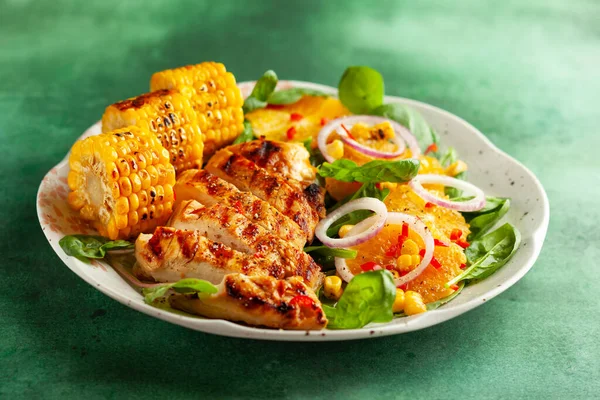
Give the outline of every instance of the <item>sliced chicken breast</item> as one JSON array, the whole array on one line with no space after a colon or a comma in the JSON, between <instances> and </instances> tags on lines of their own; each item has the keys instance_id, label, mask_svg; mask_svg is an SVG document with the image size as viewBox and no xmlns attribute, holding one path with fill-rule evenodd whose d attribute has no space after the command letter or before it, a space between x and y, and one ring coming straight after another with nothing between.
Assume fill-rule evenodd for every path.
<instances>
[{"instance_id":1,"label":"sliced chicken breast","mask_svg":"<svg viewBox=\"0 0 600 400\"><path fill-rule=\"evenodd\" d=\"M150 278L159 282L173 282L185 278L194 278L203 279L215 284L220 283L225 275L232 273L241 273L254 276L272 276L278 278L285 278L285 269L275 256L266 255L262 257L257 257L239 252L223 244L207 239L198 231L188 231L167 227L158 227L153 234L141 234L135 242L135 254L137 262L134 268L134 274L143 279Z\"/></svg>"},{"instance_id":2,"label":"sliced chicken breast","mask_svg":"<svg viewBox=\"0 0 600 400\"><path fill-rule=\"evenodd\" d=\"M169 226L177 229L196 230L208 239L222 243L231 248L238 251L251 254L255 257L268 257L284 267L286 277L299 276L312 288L316 289L321 283L323 274L320 272L320 268L308 254L282 239L272 234L257 224L253 223L234 209L218 203L207 208L195 200L189 200L181 203L176 209L169 222Z\"/></svg>"},{"instance_id":3,"label":"sliced chicken breast","mask_svg":"<svg viewBox=\"0 0 600 400\"><path fill-rule=\"evenodd\" d=\"M307 240L307 234L301 230L299 226L268 203L248 192L241 192L232 184L204 170L188 170L179 175L174 189L176 196L176 204L186 200L195 200L206 206L211 206L215 204L220 204L231 207L254 223L262 227L269 232L298 248L302 248Z\"/></svg>"},{"instance_id":4,"label":"sliced chicken breast","mask_svg":"<svg viewBox=\"0 0 600 400\"><path fill-rule=\"evenodd\" d=\"M321 305L314 292L307 287L299 277L293 277L282 280L267 276L249 276L241 274L226 275L217 293L211 295L201 294L174 294L169 297L170 305L174 308L190 313L212 318L221 318L236 321L240 321L252 325L283 329L312 330L325 328L327 321Z\"/></svg>"},{"instance_id":5,"label":"sliced chicken breast","mask_svg":"<svg viewBox=\"0 0 600 400\"><path fill-rule=\"evenodd\" d=\"M312 241L314 230L320 218L320 211L316 210L303 192L287 183L288 180L277 174L272 174L251 161L242 156L234 154L226 148L220 150L211 158L206 166L207 171L233 184L243 191L247 191L268 202L296 223L306 233L308 240Z\"/></svg>"}]
</instances>

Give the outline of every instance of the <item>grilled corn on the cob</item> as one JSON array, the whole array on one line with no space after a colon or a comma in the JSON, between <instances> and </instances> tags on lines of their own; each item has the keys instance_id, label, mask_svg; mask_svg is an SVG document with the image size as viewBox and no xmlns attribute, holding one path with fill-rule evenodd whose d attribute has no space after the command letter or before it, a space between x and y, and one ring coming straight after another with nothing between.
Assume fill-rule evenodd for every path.
<instances>
[{"instance_id":1,"label":"grilled corn on the cob","mask_svg":"<svg viewBox=\"0 0 600 400\"><path fill-rule=\"evenodd\" d=\"M235 76L226 70L224 64L212 62L205 62L200 64L187 66L154 73L150 82L150 89L154 91L164 89L175 89L190 99L194 108L197 113L198 123L204 135L204 156L210 156L218 149L231 143L243 131L243 113L242 109L243 99L240 91L236 84Z\"/></svg>"},{"instance_id":2,"label":"grilled corn on the cob","mask_svg":"<svg viewBox=\"0 0 600 400\"><path fill-rule=\"evenodd\" d=\"M68 196L68 202L71 207L79 212L82 218L91 222L102 236L108 237L112 240L132 237L142 232L152 231L156 226L164 225L172 212L174 197L173 186L175 182L175 170L169 162L169 153L161 144L155 135L137 127L132 126L80 140L73 145L69 159L70 169L68 176L68 184L71 190Z\"/></svg>"},{"instance_id":3,"label":"grilled corn on the cob","mask_svg":"<svg viewBox=\"0 0 600 400\"><path fill-rule=\"evenodd\" d=\"M198 168L202 166L203 148L203 140L201 128L198 123L197 116L189 99L176 91L170 90L159 90L116 103L107 107L102 119L102 126L103 132L108 132L119 128L123 128L134 125L154 133L170 154L170 161L178 173L187 169Z\"/></svg>"}]
</instances>

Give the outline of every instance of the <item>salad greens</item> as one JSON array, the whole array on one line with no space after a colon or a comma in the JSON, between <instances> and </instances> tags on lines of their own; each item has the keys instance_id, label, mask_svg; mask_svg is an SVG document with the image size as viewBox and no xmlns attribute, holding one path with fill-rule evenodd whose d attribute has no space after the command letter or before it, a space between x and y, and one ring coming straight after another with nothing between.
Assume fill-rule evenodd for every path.
<instances>
[{"instance_id":1,"label":"salad greens","mask_svg":"<svg viewBox=\"0 0 600 400\"><path fill-rule=\"evenodd\" d=\"M470 225L471 232L467 238L469 242L479 239L483 235L497 223L508 211L510 207L510 199L508 198L486 197L486 204L484 208L478 211L472 212L464 212L462 213L466 220Z\"/></svg>"},{"instance_id":2,"label":"salad greens","mask_svg":"<svg viewBox=\"0 0 600 400\"><path fill-rule=\"evenodd\" d=\"M319 167L318 172L319 176L333 178L340 181L347 182L375 183L382 182L406 182L417 175L420 165L419 161L411 158L393 161L375 160L369 162L359 167L354 161L346 159L340 159L336 160L332 163L325 162Z\"/></svg>"},{"instance_id":3,"label":"salad greens","mask_svg":"<svg viewBox=\"0 0 600 400\"><path fill-rule=\"evenodd\" d=\"M218 292L218 288L208 281L198 279L188 278L174 283L162 285L150 288L144 288L143 291L144 299L147 304L151 304L159 298L164 296L170 288L179 293L200 293L213 294Z\"/></svg>"},{"instance_id":4,"label":"salad greens","mask_svg":"<svg viewBox=\"0 0 600 400\"><path fill-rule=\"evenodd\" d=\"M67 255L75 257L84 262L89 263L91 259L101 259L105 257L107 251L112 250L134 249L134 244L124 240L118 240L112 241L107 238L101 236L87 235L82 235L78 234L65 236L59 241L59 245Z\"/></svg>"},{"instance_id":5,"label":"salad greens","mask_svg":"<svg viewBox=\"0 0 600 400\"><path fill-rule=\"evenodd\" d=\"M388 270L377 270L379 271L364 272L354 277L347 285L341 297L334 307L322 305L329 321L328 327L332 329L347 329L360 328L372 322L390 322L393 318L392 306L395 300L396 290L393 276Z\"/></svg>"},{"instance_id":6,"label":"salad greens","mask_svg":"<svg viewBox=\"0 0 600 400\"><path fill-rule=\"evenodd\" d=\"M244 125L244 129L241 134L237 137L233 144L238 144L248 142L256 139L254 135L254 133L250 121L246 120L244 120L243 125Z\"/></svg>"},{"instance_id":7,"label":"salad greens","mask_svg":"<svg viewBox=\"0 0 600 400\"><path fill-rule=\"evenodd\" d=\"M377 71L369 67L363 66L351 66L346 69L342 76L338 86L338 93L340 101L354 114L368 114L383 103L384 95L384 83L382 75Z\"/></svg>"},{"instance_id":8,"label":"salad greens","mask_svg":"<svg viewBox=\"0 0 600 400\"><path fill-rule=\"evenodd\" d=\"M447 283L447 286L463 281L481 280L491 275L506 263L515 253L520 243L521 237L519 231L509 223L506 223L499 228L472 242L465 252L469 265L465 271Z\"/></svg>"},{"instance_id":9,"label":"salad greens","mask_svg":"<svg viewBox=\"0 0 600 400\"><path fill-rule=\"evenodd\" d=\"M350 259L356 258L357 254L356 250L336 248L332 248L322 245L314 245L312 246L308 246L304 248L305 252L310 254L314 261L321 266L323 271L330 271L335 269L335 257Z\"/></svg>"},{"instance_id":10,"label":"salad greens","mask_svg":"<svg viewBox=\"0 0 600 400\"><path fill-rule=\"evenodd\" d=\"M269 97L274 91L278 81L276 73L272 70L268 70L263 75L256 83L251 93L244 102L243 109L244 114L246 114L257 109L264 108L268 105L267 101Z\"/></svg>"},{"instance_id":11,"label":"salad greens","mask_svg":"<svg viewBox=\"0 0 600 400\"><path fill-rule=\"evenodd\" d=\"M453 147L449 147L447 151L444 155L440 155L439 159L440 163L443 167L447 167L454 163L458 160L457 152ZM462 195L462 190L452 187L445 187L445 193L450 199L454 200L458 198ZM466 177L466 172L461 172L454 176L456 179L460 179L464 180Z\"/></svg>"},{"instance_id":12,"label":"salad greens","mask_svg":"<svg viewBox=\"0 0 600 400\"><path fill-rule=\"evenodd\" d=\"M306 88L291 88L289 89L284 89L273 92L267 99L268 104L279 105L291 104L296 102L300 100L303 96L316 96L327 97L327 94L319 90Z\"/></svg>"}]
</instances>

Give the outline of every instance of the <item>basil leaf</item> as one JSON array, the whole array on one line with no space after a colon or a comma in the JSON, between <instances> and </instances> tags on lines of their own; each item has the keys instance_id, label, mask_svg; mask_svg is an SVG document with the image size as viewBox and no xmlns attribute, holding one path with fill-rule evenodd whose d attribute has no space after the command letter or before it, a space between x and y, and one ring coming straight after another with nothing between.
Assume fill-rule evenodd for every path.
<instances>
[{"instance_id":1,"label":"basil leaf","mask_svg":"<svg viewBox=\"0 0 600 400\"><path fill-rule=\"evenodd\" d=\"M273 93L269 96L267 101L269 104L280 105L290 104L294 103L298 101L304 96L318 96L325 97L329 96L329 95L319 90L306 88L291 88L277 91Z\"/></svg>"},{"instance_id":2,"label":"basil leaf","mask_svg":"<svg viewBox=\"0 0 600 400\"><path fill-rule=\"evenodd\" d=\"M510 199L506 198L500 198L488 197L486 200L486 206L478 212L464 213L462 214L469 223L471 232L467 238L469 242L477 240L496 224L508 211L510 207Z\"/></svg>"},{"instance_id":3,"label":"basil leaf","mask_svg":"<svg viewBox=\"0 0 600 400\"><path fill-rule=\"evenodd\" d=\"M254 140L255 140L254 133L250 121L246 120L243 121L244 128L243 132L239 135L233 143L234 144L238 144L248 142Z\"/></svg>"},{"instance_id":4,"label":"basil leaf","mask_svg":"<svg viewBox=\"0 0 600 400\"><path fill-rule=\"evenodd\" d=\"M424 152L430 145L439 143L439 137L436 132L432 129L422 115L412 108L398 103L389 103L381 106L373 110L370 114L380 116L391 119L397 122L408 129L418 141L420 147Z\"/></svg>"},{"instance_id":5,"label":"basil leaf","mask_svg":"<svg viewBox=\"0 0 600 400\"><path fill-rule=\"evenodd\" d=\"M361 328L370 323L375 322L390 322L393 318L392 306L395 299L396 289L393 276L388 270L379 270L377 271L365 272L357 275L349 282L335 307L328 307L323 309L330 320L328 326L331 329L346 329Z\"/></svg>"},{"instance_id":6,"label":"basil leaf","mask_svg":"<svg viewBox=\"0 0 600 400\"><path fill-rule=\"evenodd\" d=\"M369 67L363 66L351 66L346 69L342 76L338 86L338 92L339 98L343 105L355 114L368 114L383 103L384 93L384 83L383 78L379 72Z\"/></svg>"},{"instance_id":7,"label":"basil leaf","mask_svg":"<svg viewBox=\"0 0 600 400\"><path fill-rule=\"evenodd\" d=\"M123 240L110 241L109 239L101 236L89 235L69 235L63 237L58 243L67 255L75 257L84 262L88 262L92 259L100 259L104 258L107 250L130 249L134 247L133 243Z\"/></svg>"},{"instance_id":8,"label":"basil leaf","mask_svg":"<svg viewBox=\"0 0 600 400\"><path fill-rule=\"evenodd\" d=\"M170 288L179 293L202 293L213 294L218 292L218 288L208 281L198 279L188 278L174 283L166 284L149 288L144 288L142 292L144 296L144 299L147 304L151 304L159 298L164 296Z\"/></svg>"},{"instance_id":9,"label":"basil leaf","mask_svg":"<svg viewBox=\"0 0 600 400\"><path fill-rule=\"evenodd\" d=\"M352 259L356 258L357 254L356 250L337 248L332 248L322 245L320 246L308 246L304 248L304 252L317 254L323 256L328 256L348 259Z\"/></svg>"},{"instance_id":10,"label":"basil leaf","mask_svg":"<svg viewBox=\"0 0 600 400\"><path fill-rule=\"evenodd\" d=\"M472 242L465 252L468 262L470 266L462 273L447 283L447 287L461 281L481 280L491 275L506 263L515 253L520 243L521 237L519 231L508 222L496 230L485 235L479 239Z\"/></svg>"},{"instance_id":11,"label":"basil leaf","mask_svg":"<svg viewBox=\"0 0 600 400\"><path fill-rule=\"evenodd\" d=\"M249 97L244 102L243 109L244 115L257 109L263 108L267 106L267 100L274 90L278 82L278 78L274 71L268 69L256 83Z\"/></svg>"},{"instance_id":12,"label":"basil leaf","mask_svg":"<svg viewBox=\"0 0 600 400\"><path fill-rule=\"evenodd\" d=\"M340 159L330 163L326 162L321 165L318 170L318 174L323 177L330 177L345 182L377 183L380 182L406 182L416 176L420 166L420 162L416 159L406 159L394 161L376 160L371 161L361 166L350 160L346 159Z\"/></svg>"},{"instance_id":13,"label":"basil leaf","mask_svg":"<svg viewBox=\"0 0 600 400\"><path fill-rule=\"evenodd\" d=\"M359 198L366 197L372 197L384 201L390 192L389 188L379 189L377 188L374 183L364 183L358 191L342 200L329 209L328 214L349 201ZM327 233L328 237L333 237L337 235L341 226L349 224L354 225L372 215L373 213L367 210L358 210L347 214L336 221L328 228Z\"/></svg>"}]
</instances>

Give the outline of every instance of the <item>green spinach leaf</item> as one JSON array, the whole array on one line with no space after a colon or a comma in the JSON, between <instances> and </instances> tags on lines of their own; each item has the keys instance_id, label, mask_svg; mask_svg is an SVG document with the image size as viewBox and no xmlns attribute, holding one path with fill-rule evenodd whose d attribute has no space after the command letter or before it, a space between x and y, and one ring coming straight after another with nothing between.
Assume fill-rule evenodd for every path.
<instances>
[{"instance_id":1,"label":"green spinach leaf","mask_svg":"<svg viewBox=\"0 0 600 400\"><path fill-rule=\"evenodd\" d=\"M510 199L506 198L486 197L486 205L483 209L476 212L462 213L468 223L469 221L471 234L466 238L470 242L477 240L496 224L508 211L510 207Z\"/></svg>"},{"instance_id":2,"label":"green spinach leaf","mask_svg":"<svg viewBox=\"0 0 600 400\"><path fill-rule=\"evenodd\" d=\"M119 240L111 241L107 238L101 236L89 235L69 235L63 237L59 242L59 244L65 253L70 256L73 256L84 262L90 262L90 259L100 259L104 258L108 250L133 249L135 244L124 240Z\"/></svg>"},{"instance_id":3,"label":"green spinach leaf","mask_svg":"<svg viewBox=\"0 0 600 400\"><path fill-rule=\"evenodd\" d=\"M318 171L319 176L333 178L340 181L347 182L375 183L382 182L406 182L416 176L420 166L420 162L416 159L406 159L393 161L375 160L369 162L361 166L350 160L346 159L340 159L330 163L326 162L321 165Z\"/></svg>"},{"instance_id":4,"label":"green spinach leaf","mask_svg":"<svg viewBox=\"0 0 600 400\"><path fill-rule=\"evenodd\" d=\"M294 103L298 101L304 96L316 96L327 97L327 94L319 90L306 88L290 88L276 91L270 95L267 101L269 104L280 105L290 104Z\"/></svg>"},{"instance_id":5,"label":"green spinach leaf","mask_svg":"<svg viewBox=\"0 0 600 400\"><path fill-rule=\"evenodd\" d=\"M351 66L346 69L342 76L338 86L338 93L340 101L354 114L368 114L383 103L384 93L384 83L383 78L379 72L369 67L363 66Z\"/></svg>"},{"instance_id":6,"label":"green spinach leaf","mask_svg":"<svg viewBox=\"0 0 600 400\"><path fill-rule=\"evenodd\" d=\"M348 259L354 259L357 255L357 251L355 250L339 248L332 248L322 245L318 246L308 246L303 248L306 253L317 254L323 256L329 256Z\"/></svg>"},{"instance_id":7,"label":"green spinach leaf","mask_svg":"<svg viewBox=\"0 0 600 400\"><path fill-rule=\"evenodd\" d=\"M208 281L198 279L188 278L174 283L162 285L150 288L144 288L142 292L144 296L144 299L147 304L151 304L159 298L164 296L170 288L179 293L200 293L213 294L218 292L218 288Z\"/></svg>"},{"instance_id":8,"label":"green spinach leaf","mask_svg":"<svg viewBox=\"0 0 600 400\"><path fill-rule=\"evenodd\" d=\"M393 276L388 270L379 270L377 271L366 272L357 275L349 282L335 307L327 306L324 310L329 320L328 328L333 329L347 329L360 328L372 322L390 322L393 318L392 306L395 299L396 289Z\"/></svg>"},{"instance_id":9,"label":"green spinach leaf","mask_svg":"<svg viewBox=\"0 0 600 400\"><path fill-rule=\"evenodd\" d=\"M267 106L267 101L270 95L273 93L278 82L278 78L274 71L268 69L256 83L249 97L245 101L243 107L244 114L246 114L257 109L263 108Z\"/></svg>"},{"instance_id":10,"label":"green spinach leaf","mask_svg":"<svg viewBox=\"0 0 600 400\"><path fill-rule=\"evenodd\" d=\"M447 286L463 281L481 280L491 275L506 263L515 253L520 243L521 237L519 231L508 222L494 231L487 234L472 242L465 252L469 265L465 271L447 283Z\"/></svg>"},{"instance_id":11,"label":"green spinach leaf","mask_svg":"<svg viewBox=\"0 0 600 400\"><path fill-rule=\"evenodd\" d=\"M246 120L243 121L244 128L243 132L239 135L233 143L234 144L238 144L248 142L254 140L255 140L254 133L250 121Z\"/></svg>"}]
</instances>

